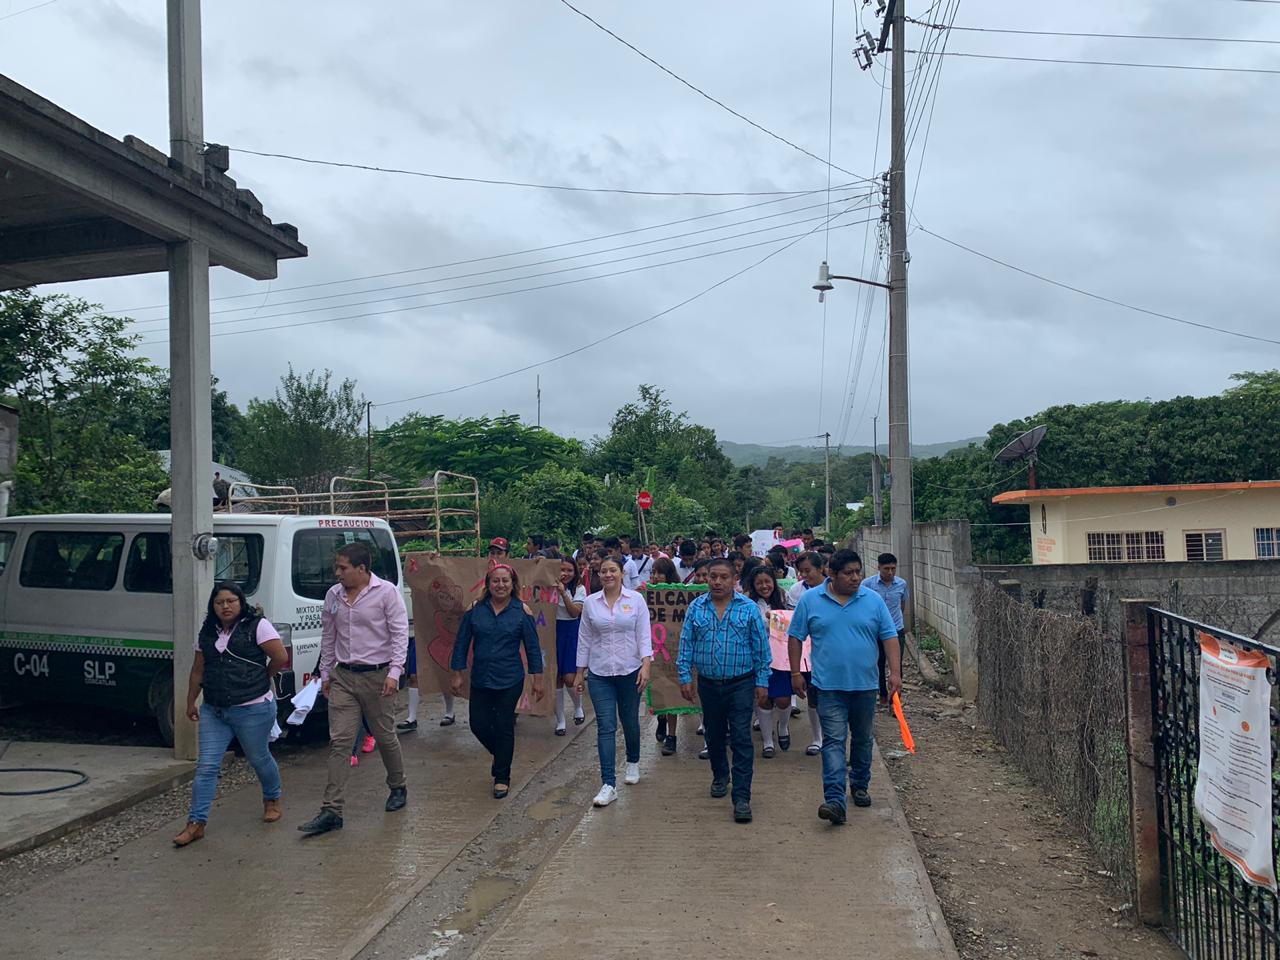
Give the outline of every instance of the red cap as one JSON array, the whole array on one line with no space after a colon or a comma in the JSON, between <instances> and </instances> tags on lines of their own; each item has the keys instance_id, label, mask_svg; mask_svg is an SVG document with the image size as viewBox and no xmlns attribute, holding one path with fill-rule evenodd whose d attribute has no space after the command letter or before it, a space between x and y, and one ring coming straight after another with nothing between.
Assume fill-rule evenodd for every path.
<instances>
[{"instance_id":1,"label":"red cap","mask_svg":"<svg viewBox=\"0 0 1280 960\"><path fill-rule=\"evenodd\" d=\"M496 547L504 551L509 551L509 543L507 539L502 537L495 537L490 542L489 546L492 548Z\"/></svg>"}]
</instances>

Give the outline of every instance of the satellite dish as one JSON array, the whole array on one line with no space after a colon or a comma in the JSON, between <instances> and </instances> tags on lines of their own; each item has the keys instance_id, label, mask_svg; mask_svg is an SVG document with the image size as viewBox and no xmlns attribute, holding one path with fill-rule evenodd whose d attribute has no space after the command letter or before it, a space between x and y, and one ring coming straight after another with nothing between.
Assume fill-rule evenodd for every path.
<instances>
[{"instance_id":1,"label":"satellite dish","mask_svg":"<svg viewBox=\"0 0 1280 960\"><path fill-rule=\"evenodd\" d=\"M1038 425L1016 438L995 455L996 462L1008 463L1026 459L1028 463L1028 479L1030 489L1037 489L1035 468L1037 447L1042 441L1047 431L1047 425Z\"/></svg>"}]
</instances>

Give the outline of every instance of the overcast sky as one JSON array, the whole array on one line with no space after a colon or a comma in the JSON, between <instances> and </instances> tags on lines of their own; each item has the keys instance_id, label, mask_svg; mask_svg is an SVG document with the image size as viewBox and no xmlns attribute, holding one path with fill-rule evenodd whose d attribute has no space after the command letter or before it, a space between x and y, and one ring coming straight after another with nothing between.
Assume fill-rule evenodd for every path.
<instances>
[{"instance_id":1,"label":"overcast sky","mask_svg":"<svg viewBox=\"0 0 1280 960\"><path fill-rule=\"evenodd\" d=\"M600 432L641 381L662 385L678 408L735 442L785 442L826 431L849 444L867 444L883 388L885 304L838 283L824 312L810 287L828 244L832 272L874 271L863 211L853 211L752 268L786 239L822 226L828 168L709 103L554 0L328 2L220 0L204 3L205 139L233 146L231 176L255 192L272 218L297 224L310 258L284 262L270 286L216 268L212 281L215 300L214 332L253 331L214 339L214 371L237 403L270 393L288 364L355 377L381 424L415 409L450 416L535 415L535 371L410 404L389 401L460 386L549 358L665 310L749 267L705 296L618 338L542 368L542 424L583 439ZM1275 338L1280 76L1010 62L948 57L912 150L908 184L916 223L981 251L1078 287L1187 319ZM1280 348L1200 330L1097 303L976 258L917 230L910 235L913 440L930 443L985 433L989 426L1059 403L1217 393L1235 371L1275 366ZM824 2L764 0L628 3L581 0L577 5L683 77L767 128L826 157L831 6ZM130 133L167 148L164 2L61 0L0 21L0 71L117 138ZM1280 39L1280 6L1224 0L1051 4L962 0L957 26ZM879 30L871 8L841 0L836 13L833 162L864 177L887 169L887 95L878 157L876 131L887 58L863 73L848 54L860 29ZM950 51L1280 69L1280 46L1046 38L954 31ZM474 177L651 191L825 191L806 196L655 197L557 192L312 166L233 152L238 148ZM164 339L164 308L164 275L71 284L65 290L137 317L147 342ZM768 244L608 278L424 309L426 303L469 298L761 244ZM421 268L567 243L733 210L720 216L548 251L432 270ZM833 191L833 213L857 202L852 188ZM522 280L516 278L625 257L625 261ZM293 290L286 289L402 271L398 276ZM779 387L800 382L800 405L783 401ZM141 349L164 365L168 347L152 342ZM35 1L0 0L0 18ZM908 48L921 48L927 31L910 26ZM857 381L849 417L850 355ZM925 0L909 0L908 13L924 15ZM647 246L579 256L651 239Z\"/></svg>"}]
</instances>

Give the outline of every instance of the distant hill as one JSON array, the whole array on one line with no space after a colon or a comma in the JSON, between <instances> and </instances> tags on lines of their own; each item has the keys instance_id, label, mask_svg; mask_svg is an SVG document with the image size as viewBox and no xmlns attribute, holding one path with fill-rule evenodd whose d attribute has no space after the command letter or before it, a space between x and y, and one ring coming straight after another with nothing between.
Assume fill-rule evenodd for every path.
<instances>
[{"instance_id":1,"label":"distant hill","mask_svg":"<svg viewBox=\"0 0 1280 960\"><path fill-rule=\"evenodd\" d=\"M778 447L720 441L720 448L736 466L764 466L770 457L778 457L787 462L803 463L821 461L825 450L820 446L784 446ZM914 456L921 459L939 456L953 449L962 448L972 444L981 444L986 437L975 437L956 441L913 445L912 450ZM871 448L866 446L844 447L840 453L846 457L871 452ZM887 456L887 444L881 444L881 454Z\"/></svg>"}]
</instances>

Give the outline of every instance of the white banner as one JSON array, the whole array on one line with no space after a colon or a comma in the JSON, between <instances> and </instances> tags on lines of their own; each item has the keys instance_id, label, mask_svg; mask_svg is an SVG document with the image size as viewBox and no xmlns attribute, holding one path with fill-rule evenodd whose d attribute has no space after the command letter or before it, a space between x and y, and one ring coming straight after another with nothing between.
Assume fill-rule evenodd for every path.
<instances>
[{"instance_id":1,"label":"white banner","mask_svg":"<svg viewBox=\"0 0 1280 960\"><path fill-rule=\"evenodd\" d=\"M1194 798L1196 810L1209 831L1214 847L1236 867L1246 882L1277 891L1272 842L1272 780L1273 762L1270 723L1271 687L1267 677L1269 658L1262 652L1242 649L1203 632L1199 634L1201 649L1199 700L1199 763Z\"/></svg>"}]
</instances>

